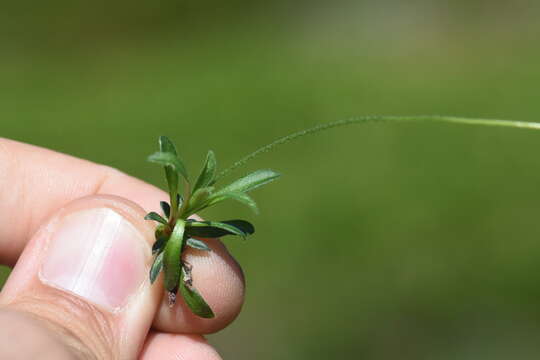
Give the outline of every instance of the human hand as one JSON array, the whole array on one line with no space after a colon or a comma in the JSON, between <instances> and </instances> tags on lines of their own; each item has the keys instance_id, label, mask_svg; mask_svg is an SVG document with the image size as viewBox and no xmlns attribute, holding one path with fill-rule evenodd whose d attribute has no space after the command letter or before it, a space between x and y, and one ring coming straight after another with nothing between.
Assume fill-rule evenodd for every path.
<instances>
[{"instance_id":1,"label":"human hand","mask_svg":"<svg viewBox=\"0 0 540 360\"><path fill-rule=\"evenodd\" d=\"M219 240L213 239L207 241L213 252L203 252L187 249L187 260L193 265L193 277L200 292L217 315L212 320L196 317L180 300L171 310L162 298L162 285L150 286L148 274L152 259L153 223L143 220L144 215L168 196L165 192L111 168L36 147L0 138L0 262L12 266L16 264L0 295L0 359L141 359L145 360L182 359L220 359L219 355L201 336L220 330L234 320L242 306L244 294L244 278L239 266Z\"/></svg>"}]
</instances>

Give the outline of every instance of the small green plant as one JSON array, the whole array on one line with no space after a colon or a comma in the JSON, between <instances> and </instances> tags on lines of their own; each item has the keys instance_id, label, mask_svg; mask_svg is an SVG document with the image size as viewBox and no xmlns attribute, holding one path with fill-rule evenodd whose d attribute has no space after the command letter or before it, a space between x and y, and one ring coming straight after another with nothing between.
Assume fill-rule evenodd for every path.
<instances>
[{"instance_id":1,"label":"small green plant","mask_svg":"<svg viewBox=\"0 0 540 360\"><path fill-rule=\"evenodd\" d=\"M150 282L154 282L162 269L164 273L164 285L167 292L170 306L174 305L178 292L180 293L191 310L197 315L204 318L214 318L214 313L193 285L191 274L192 266L182 259L182 253L187 246L204 251L212 251L201 238L215 238L227 235L236 235L244 238L254 233L253 224L243 220L211 221L199 221L189 218L194 214L229 199L241 202L257 213L257 205L247 192L272 181L281 175L271 170L258 170L221 188L216 188L216 159L213 152L209 151L202 169L196 181L192 184L189 179L187 171L173 143L163 135L159 140L159 151L149 156L148 160L164 166L167 182L170 202L161 202L162 216L154 211L147 214L145 219L158 222L155 232L156 240L152 248L155 258L150 271ZM181 179L183 194L179 194Z\"/></svg>"},{"instance_id":2,"label":"small green plant","mask_svg":"<svg viewBox=\"0 0 540 360\"><path fill-rule=\"evenodd\" d=\"M164 286L168 294L169 305L173 306L179 292L190 309L197 315L204 318L214 318L214 313L193 285L192 266L183 259L182 254L187 246L203 251L212 251L202 239L221 237L227 235L236 235L244 238L254 233L254 225L244 220L210 221L200 221L189 218L200 211L229 199L241 202L258 213L256 202L246 193L278 178L280 174L271 170L257 170L221 188L216 187L217 181L255 157L271 150L277 146L305 136L333 128L342 126L372 122L441 122L471 125L496 126L532 129L540 129L540 123L503 120L481 119L441 116L366 116L323 124L288 135L260 148L236 162L231 166L217 174L217 165L214 153L209 151L201 171L195 182L191 183L185 166L172 142L165 136L159 137L159 151L149 156L148 161L164 166L170 202L161 202L162 215L151 211L144 219L156 221L155 240L152 250L155 257L150 273L150 280L153 284L160 273L164 271Z\"/></svg>"}]
</instances>

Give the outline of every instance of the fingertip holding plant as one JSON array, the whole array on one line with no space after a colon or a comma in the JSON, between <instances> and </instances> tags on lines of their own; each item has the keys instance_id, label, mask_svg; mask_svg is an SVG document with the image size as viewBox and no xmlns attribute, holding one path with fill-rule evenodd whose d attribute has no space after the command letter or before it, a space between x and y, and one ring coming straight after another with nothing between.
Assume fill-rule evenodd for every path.
<instances>
[{"instance_id":1,"label":"fingertip holding plant","mask_svg":"<svg viewBox=\"0 0 540 360\"><path fill-rule=\"evenodd\" d=\"M164 166L170 202L159 202L164 216L152 211L144 219L156 221L155 240L151 251L155 257L150 270L150 280L153 284L160 273L164 272L164 284L170 307L175 304L179 292L187 305L193 313L203 318L213 318L215 314L199 293L193 283L197 280L192 278L192 266L182 258L185 248L189 247L203 251L212 251L201 238L215 238L227 235L234 235L245 238L255 232L252 224L244 220L210 221L200 221L189 218L194 214L227 200L231 199L243 203L257 213L258 209L256 203L247 193L276 179L281 175L273 170L257 170L221 188L216 189L216 182L253 158L278 146L305 136L341 126L374 122L438 122L468 125L492 126L540 130L540 123L505 120L468 118L449 116L365 116L321 124L280 138L252 152L218 174L215 153L209 151L202 169L194 184L189 181L188 172L173 143L165 136L159 137L159 151L149 156L147 160Z\"/></svg>"},{"instance_id":2,"label":"fingertip holding plant","mask_svg":"<svg viewBox=\"0 0 540 360\"><path fill-rule=\"evenodd\" d=\"M148 213L144 219L158 222L155 232L155 241L152 247L152 252L155 257L149 273L150 282L154 283L160 273L164 272L164 287L168 294L169 306L174 306L179 292L193 313L203 318L213 318L215 315L210 307L199 293L193 283L192 266L182 258L185 248L189 247L203 251L211 251L210 247L201 238L214 238L229 235L234 235L245 238L255 232L252 224L244 220L210 221L200 221L189 218L194 214L229 199L238 201L246 205L256 212L258 208L247 192L274 180L281 175L273 170L258 170L219 189L216 188L216 172L217 162L213 152L209 151L202 169L194 184L190 182L187 171L173 143L166 136L160 136L159 141L159 151L149 156L147 160L164 166L170 202L159 202L164 216L154 212Z\"/></svg>"}]
</instances>

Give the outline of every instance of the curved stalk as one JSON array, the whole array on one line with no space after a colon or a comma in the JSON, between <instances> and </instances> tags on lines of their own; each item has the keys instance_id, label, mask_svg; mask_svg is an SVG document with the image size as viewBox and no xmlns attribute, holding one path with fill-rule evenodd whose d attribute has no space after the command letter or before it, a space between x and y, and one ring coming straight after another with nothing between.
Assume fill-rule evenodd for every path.
<instances>
[{"instance_id":1,"label":"curved stalk","mask_svg":"<svg viewBox=\"0 0 540 360\"><path fill-rule=\"evenodd\" d=\"M354 124L360 124L372 122L436 122L483 126L492 126L540 130L540 123L508 120L491 119L471 118L448 116L441 116L434 115L430 116L370 116L356 117L338 121L320 124L311 128L305 129L277 139L271 143L264 146L247 155L234 163L229 167L219 173L215 179L214 182L223 177L254 158L261 154L269 151L278 146L299 138L333 128Z\"/></svg>"}]
</instances>

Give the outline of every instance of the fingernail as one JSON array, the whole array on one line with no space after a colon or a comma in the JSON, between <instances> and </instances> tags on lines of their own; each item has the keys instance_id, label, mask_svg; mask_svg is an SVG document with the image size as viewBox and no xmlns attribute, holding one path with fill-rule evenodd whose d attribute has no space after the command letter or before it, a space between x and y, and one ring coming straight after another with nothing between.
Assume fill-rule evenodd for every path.
<instances>
[{"instance_id":1,"label":"fingernail","mask_svg":"<svg viewBox=\"0 0 540 360\"><path fill-rule=\"evenodd\" d=\"M145 254L143 246L145 241L142 235L134 226L120 214L109 208L97 208L79 211L68 215L59 221L48 242L44 261L40 273L42 281L50 285L75 294L90 302L113 311L127 303L129 297L137 291L145 276Z\"/></svg>"}]
</instances>

